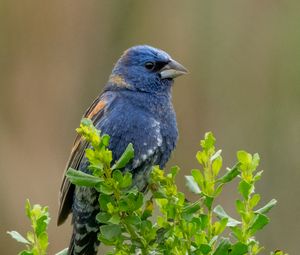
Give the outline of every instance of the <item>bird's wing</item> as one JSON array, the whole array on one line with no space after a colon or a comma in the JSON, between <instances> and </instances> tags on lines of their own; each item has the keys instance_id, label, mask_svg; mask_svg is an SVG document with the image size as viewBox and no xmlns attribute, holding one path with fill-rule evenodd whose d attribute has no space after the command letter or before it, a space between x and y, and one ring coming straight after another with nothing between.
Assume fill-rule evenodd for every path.
<instances>
[{"instance_id":1,"label":"bird's wing","mask_svg":"<svg viewBox=\"0 0 300 255\"><path fill-rule=\"evenodd\" d=\"M67 164L65 170L60 190L60 196L59 200L60 203L58 215L57 225L61 225L67 218L71 210L73 199L73 194L75 186L67 179L65 175L67 171L70 167L74 169L78 169L80 163L83 157L88 144L81 136L82 135L77 135ZM91 119L94 123L100 121L104 114L105 110L113 99L113 97L104 94L93 101L92 105L88 109L84 115L85 118Z\"/></svg>"}]
</instances>

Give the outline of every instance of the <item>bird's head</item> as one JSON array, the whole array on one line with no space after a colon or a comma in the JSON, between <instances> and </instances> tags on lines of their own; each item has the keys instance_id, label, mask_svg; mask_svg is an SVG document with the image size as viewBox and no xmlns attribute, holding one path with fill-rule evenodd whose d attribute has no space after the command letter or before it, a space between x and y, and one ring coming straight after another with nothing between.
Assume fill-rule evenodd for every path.
<instances>
[{"instance_id":1,"label":"bird's head","mask_svg":"<svg viewBox=\"0 0 300 255\"><path fill-rule=\"evenodd\" d=\"M165 91L169 91L173 83L173 79L188 72L186 68L174 60L164 51L145 45L135 46L126 50L116 64L111 74L109 82L110 86L114 86L116 88L134 90L155 93L160 93Z\"/></svg>"}]
</instances>

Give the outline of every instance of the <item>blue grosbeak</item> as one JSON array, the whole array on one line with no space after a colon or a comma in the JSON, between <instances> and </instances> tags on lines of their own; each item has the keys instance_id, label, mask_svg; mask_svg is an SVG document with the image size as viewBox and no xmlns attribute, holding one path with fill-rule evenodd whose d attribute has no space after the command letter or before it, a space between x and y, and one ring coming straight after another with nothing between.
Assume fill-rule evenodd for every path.
<instances>
[{"instance_id":1,"label":"blue grosbeak","mask_svg":"<svg viewBox=\"0 0 300 255\"><path fill-rule=\"evenodd\" d=\"M148 176L152 166L157 165L164 167L176 145L178 134L176 119L171 100L171 90L175 77L185 74L187 70L180 64L171 58L166 52L149 46L135 46L125 51L116 64L102 94L96 99L83 116L92 120L96 128L101 130L102 134L107 134L111 137L109 147L112 152L114 161L119 158L129 143L133 144L135 152L134 160L125 168L133 174L133 183L141 190L146 189ZM95 218L100 209L97 202L98 195L96 189L84 187L76 187L64 177L60 192L60 206L58 218L58 225L62 224L72 211L73 217L73 233L69 247L69 255L89 255L96 254L99 243L97 237L99 226ZM88 173L88 162L84 154L89 144L78 135L75 141L66 169L70 167Z\"/></svg>"}]
</instances>

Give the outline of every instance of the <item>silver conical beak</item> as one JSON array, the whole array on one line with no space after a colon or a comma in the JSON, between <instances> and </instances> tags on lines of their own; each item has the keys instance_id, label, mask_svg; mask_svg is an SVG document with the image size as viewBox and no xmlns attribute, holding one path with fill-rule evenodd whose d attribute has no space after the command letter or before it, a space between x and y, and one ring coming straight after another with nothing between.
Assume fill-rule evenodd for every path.
<instances>
[{"instance_id":1,"label":"silver conical beak","mask_svg":"<svg viewBox=\"0 0 300 255\"><path fill-rule=\"evenodd\" d=\"M162 79L168 79L166 78L172 79L182 75L188 73L187 69L182 65L176 61L172 59L171 59L169 63L161 69L160 74Z\"/></svg>"}]
</instances>

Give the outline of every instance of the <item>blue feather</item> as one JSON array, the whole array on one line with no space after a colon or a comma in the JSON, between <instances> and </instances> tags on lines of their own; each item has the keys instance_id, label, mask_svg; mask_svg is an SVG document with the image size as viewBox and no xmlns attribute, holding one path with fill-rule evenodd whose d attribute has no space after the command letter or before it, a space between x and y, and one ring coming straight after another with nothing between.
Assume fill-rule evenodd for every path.
<instances>
[{"instance_id":1,"label":"blue feather","mask_svg":"<svg viewBox=\"0 0 300 255\"><path fill-rule=\"evenodd\" d=\"M85 115L90 117L101 133L110 135L110 149L113 154L113 160L117 160L122 154L129 143L133 144L135 152L134 159L123 169L132 172L134 177L134 183L141 191L146 188L149 174L153 165L158 165L163 169L176 145L178 134L176 119L171 100L171 90L173 83L173 78L167 79L161 78L160 71L172 61L171 57L163 51L149 46L145 45L133 47L125 51L115 66L102 94L95 101ZM99 227L94 216L102 209L98 207L96 190L84 187L74 187L65 180L62 186L62 194L69 196L73 194L73 199L71 203L68 197L63 197L62 201L67 204L60 206L64 209L60 213L63 221L70 211L69 203L72 204L73 221L74 227L69 249L69 254L79 255L83 254L87 255L96 254L98 244L97 235ZM68 166L74 166L81 171L88 172L88 161L83 155L83 151L88 146L78 142L73 150Z\"/></svg>"}]
</instances>

